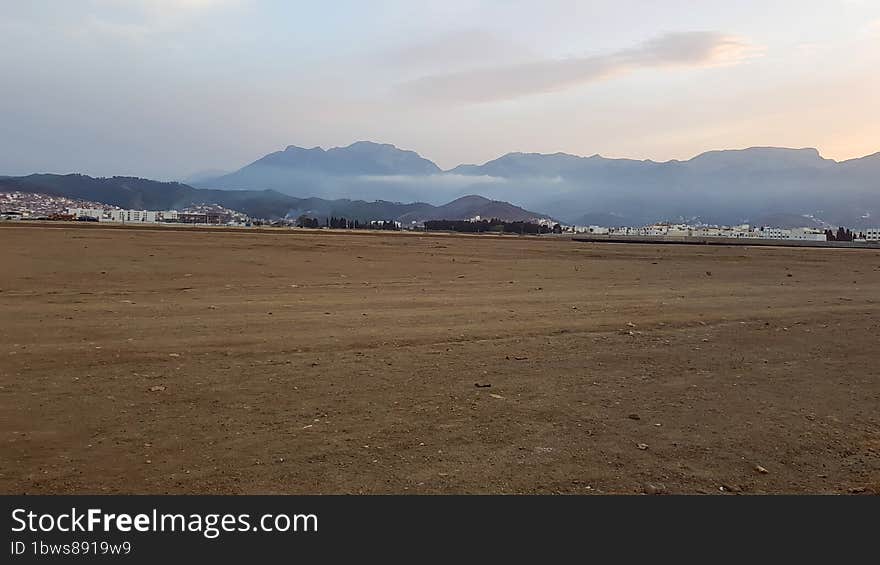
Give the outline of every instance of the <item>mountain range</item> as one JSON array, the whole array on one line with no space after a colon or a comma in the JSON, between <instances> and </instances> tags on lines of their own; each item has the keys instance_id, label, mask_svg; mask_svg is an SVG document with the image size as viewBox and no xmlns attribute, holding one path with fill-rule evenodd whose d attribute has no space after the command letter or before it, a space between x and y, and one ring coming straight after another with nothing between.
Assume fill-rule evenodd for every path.
<instances>
[{"instance_id":1,"label":"mountain range","mask_svg":"<svg viewBox=\"0 0 880 565\"><path fill-rule=\"evenodd\" d=\"M515 221L525 221L549 217L545 214L526 210L505 202L493 201L481 196L467 195L441 206L421 202L411 203L341 199L298 198L272 190L232 190L198 189L178 182L163 182L131 177L95 178L77 174L62 175L46 174L35 174L23 177L0 177L0 191L17 191L46 194L104 203L124 208L158 210L181 209L191 205L212 203L243 212L253 217L265 218L296 217L303 214L321 219L333 216L364 221L375 220L395 220L407 223L436 219L468 219L477 216Z\"/></svg>"},{"instance_id":2,"label":"mountain range","mask_svg":"<svg viewBox=\"0 0 880 565\"><path fill-rule=\"evenodd\" d=\"M649 160L613 159L595 155L587 157L567 154L510 153L481 165L461 165L445 171L419 154L390 145L361 141L346 147L328 149L291 146L261 158L232 173L196 182L199 187L217 189L272 189L288 195L328 198L355 197L367 200L444 202L471 193L545 212L570 223L640 225L656 221L698 221L723 224L762 223L769 219L795 225L873 225L880 210L880 153L842 162L823 158L817 150L764 147L706 152L686 161L657 162Z\"/></svg>"},{"instance_id":3,"label":"mountain range","mask_svg":"<svg viewBox=\"0 0 880 565\"><path fill-rule=\"evenodd\" d=\"M722 224L751 223L783 227L843 225L856 228L872 227L880 223L880 153L840 162L822 157L817 150L764 147L706 152L686 161L661 162L565 154L510 153L480 165L461 165L445 171L419 154L390 145L364 141L333 149L289 147L269 154L233 172L214 176L203 172L190 184L166 183L128 177L94 178L81 175L36 174L24 177L0 177L0 186L98 201L125 207L153 209L176 208L195 203L212 202L259 217L269 218L307 214L319 217L334 215L357 219L395 219L407 222L431 219L464 219L479 215L518 221L550 216L575 225L643 225L658 221Z\"/></svg>"}]
</instances>

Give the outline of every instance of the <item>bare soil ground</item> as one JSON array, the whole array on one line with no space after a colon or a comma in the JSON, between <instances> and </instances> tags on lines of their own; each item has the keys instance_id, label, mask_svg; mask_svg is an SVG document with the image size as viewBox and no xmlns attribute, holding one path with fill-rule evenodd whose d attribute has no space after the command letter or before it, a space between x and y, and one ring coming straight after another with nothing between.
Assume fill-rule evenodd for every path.
<instances>
[{"instance_id":1,"label":"bare soil ground","mask_svg":"<svg viewBox=\"0 0 880 565\"><path fill-rule=\"evenodd\" d=\"M876 251L588 244L552 239L243 231L108 229L97 226L3 227L0 236L0 493L839 493L880 491L880 255Z\"/></svg>"}]
</instances>

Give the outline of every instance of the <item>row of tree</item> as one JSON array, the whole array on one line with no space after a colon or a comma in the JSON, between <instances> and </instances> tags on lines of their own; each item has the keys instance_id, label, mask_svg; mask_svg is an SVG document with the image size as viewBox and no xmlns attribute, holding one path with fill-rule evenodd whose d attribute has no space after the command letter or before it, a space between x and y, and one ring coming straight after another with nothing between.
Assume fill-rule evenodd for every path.
<instances>
[{"instance_id":1,"label":"row of tree","mask_svg":"<svg viewBox=\"0 0 880 565\"><path fill-rule=\"evenodd\" d=\"M452 231L466 233L494 233L537 234L562 233L561 225L557 223L552 227L546 225L522 221L506 221L494 218L490 220L471 221L467 220L429 220L424 223L426 231ZM296 223L298 227L317 229L322 227L330 229L364 229L387 230L400 230L399 224L393 221L377 221L363 222L342 217L329 216L323 219L323 223L317 218L302 215L297 218Z\"/></svg>"},{"instance_id":2,"label":"row of tree","mask_svg":"<svg viewBox=\"0 0 880 565\"><path fill-rule=\"evenodd\" d=\"M319 219L303 215L297 218L296 225L300 227L316 229L323 227L331 229L364 229L387 230L400 230L398 224L393 221L378 221L362 222L358 220L350 220L346 218L333 216L324 218L323 225Z\"/></svg>"},{"instance_id":3,"label":"row of tree","mask_svg":"<svg viewBox=\"0 0 880 565\"><path fill-rule=\"evenodd\" d=\"M864 239L865 235L861 232L857 235L856 235L848 229L840 226L836 232L830 229L825 230L826 239L829 241L835 241L850 242L856 239Z\"/></svg>"},{"instance_id":4,"label":"row of tree","mask_svg":"<svg viewBox=\"0 0 880 565\"><path fill-rule=\"evenodd\" d=\"M469 221L465 220L431 220L425 222L425 230L453 231L467 233L501 233L534 234L562 233L561 225L557 223L552 228L546 225L522 221L516 221L510 222L494 218L490 220Z\"/></svg>"}]
</instances>

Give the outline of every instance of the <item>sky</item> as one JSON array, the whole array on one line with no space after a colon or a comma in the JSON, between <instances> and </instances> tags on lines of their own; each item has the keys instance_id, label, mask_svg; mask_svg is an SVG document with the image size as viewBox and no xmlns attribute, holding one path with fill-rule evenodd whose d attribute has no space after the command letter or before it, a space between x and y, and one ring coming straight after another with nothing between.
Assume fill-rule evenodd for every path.
<instances>
[{"instance_id":1,"label":"sky","mask_svg":"<svg viewBox=\"0 0 880 565\"><path fill-rule=\"evenodd\" d=\"M880 2L873 0L491 0L479 1L357 0L310 2L285 0L0 0L0 174L17 175L38 172L133 175L159 179L182 179L205 170L231 171L286 145L335 147L366 139L414 150L446 169L461 163L481 163L512 151L608 156L658 160L686 159L707 150L756 146L817 147L825 157L843 160L880 152Z\"/></svg>"}]
</instances>

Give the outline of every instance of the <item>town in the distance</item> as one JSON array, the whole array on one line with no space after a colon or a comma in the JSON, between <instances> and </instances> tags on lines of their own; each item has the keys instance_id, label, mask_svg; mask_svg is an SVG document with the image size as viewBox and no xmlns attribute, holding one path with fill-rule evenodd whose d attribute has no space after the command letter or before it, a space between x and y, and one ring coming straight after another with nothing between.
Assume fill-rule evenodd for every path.
<instances>
[{"instance_id":1,"label":"town in the distance","mask_svg":"<svg viewBox=\"0 0 880 565\"><path fill-rule=\"evenodd\" d=\"M213 203L190 205L177 210L123 209L117 206L47 194L10 191L0 193L0 221L56 221L103 222L130 225L165 224L241 227L273 227L327 229L364 229L461 232L466 233L560 234L567 233L591 237L595 240L638 241L643 238L673 242L711 238L748 242L764 241L789 242L843 242L880 244L880 227L852 230L845 227L801 227L789 228L743 224L733 226L662 222L639 227L622 226L568 225L547 217L513 220L475 216L461 219L413 220L407 223L392 219L378 218L363 220L340 217L312 217L305 213L293 218L254 218L245 213Z\"/></svg>"}]
</instances>

